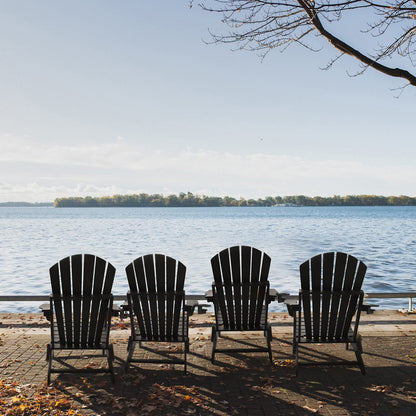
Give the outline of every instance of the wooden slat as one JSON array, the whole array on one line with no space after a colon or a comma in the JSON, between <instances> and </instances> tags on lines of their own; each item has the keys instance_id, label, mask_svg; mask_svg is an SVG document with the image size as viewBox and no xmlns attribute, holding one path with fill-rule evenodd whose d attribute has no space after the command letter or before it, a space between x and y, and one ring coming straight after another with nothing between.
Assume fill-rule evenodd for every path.
<instances>
[{"instance_id":1,"label":"wooden slat","mask_svg":"<svg viewBox=\"0 0 416 416\"><path fill-rule=\"evenodd\" d=\"M88 345L93 345L96 337L96 332L100 333L103 328L98 326L103 324L102 322L98 322L99 310L101 305L102 299L100 295L102 295L102 291L105 272L106 263L103 259L96 257L95 260L95 264L93 290L93 295L99 295L97 296L92 296L91 311L90 315L91 319L88 340Z\"/></svg>"},{"instance_id":2,"label":"wooden slat","mask_svg":"<svg viewBox=\"0 0 416 416\"><path fill-rule=\"evenodd\" d=\"M251 282L249 308L249 315L248 320L250 329L254 327L256 320L257 303L262 304L264 300L259 298L259 284L258 286L261 271L260 271L262 252L254 248L251 251Z\"/></svg>"},{"instance_id":3,"label":"wooden slat","mask_svg":"<svg viewBox=\"0 0 416 416\"><path fill-rule=\"evenodd\" d=\"M271 259L266 253L262 253L262 258L260 276L259 281L262 283L259 288L259 299L261 299L257 304L256 316L255 325L257 328L261 323L265 324L267 320L263 322L262 312L264 304L268 311L268 305L266 302L266 298L269 292L269 286L268 277L271 263Z\"/></svg>"},{"instance_id":4,"label":"wooden slat","mask_svg":"<svg viewBox=\"0 0 416 416\"><path fill-rule=\"evenodd\" d=\"M57 263L49 269L52 292L55 295L50 303L53 303L53 308L55 312L56 319L55 324L57 327L59 335L59 339L61 343L65 341L65 330L62 324L58 324L59 322L63 322L63 314L61 302L55 301L55 297L61 296L60 276L59 263Z\"/></svg>"},{"instance_id":5,"label":"wooden slat","mask_svg":"<svg viewBox=\"0 0 416 416\"><path fill-rule=\"evenodd\" d=\"M90 316L91 300L90 296L92 295L93 280L95 265L95 257L91 255L84 255L84 263L83 292L84 298L82 304L81 345L84 346L88 345L90 320L91 320Z\"/></svg>"},{"instance_id":6,"label":"wooden slat","mask_svg":"<svg viewBox=\"0 0 416 416\"><path fill-rule=\"evenodd\" d=\"M300 301L302 304L304 319L306 323L307 335L308 338L312 338L311 323L310 293L310 265L308 260L300 265L301 294Z\"/></svg>"},{"instance_id":7,"label":"wooden slat","mask_svg":"<svg viewBox=\"0 0 416 416\"><path fill-rule=\"evenodd\" d=\"M63 321L57 325L63 325L65 329L65 340L61 340L62 343L72 347L73 340L72 337L72 302L65 300L65 297L69 297L72 295L71 274L71 265L70 263L71 259L72 258L68 257L60 261L60 274L62 290L63 300L63 306L64 312Z\"/></svg>"},{"instance_id":8,"label":"wooden slat","mask_svg":"<svg viewBox=\"0 0 416 416\"><path fill-rule=\"evenodd\" d=\"M167 300L167 318L166 322L167 324L167 328L166 332L167 340L171 340L174 333L173 329L174 327L174 318L175 302L174 295L176 282L175 279L177 269L176 268L176 260L170 257L167 257L166 262L167 284L167 293L168 291Z\"/></svg>"},{"instance_id":9,"label":"wooden slat","mask_svg":"<svg viewBox=\"0 0 416 416\"><path fill-rule=\"evenodd\" d=\"M141 305L142 308L137 308L137 313L140 313L140 309L141 309L144 323L145 327L145 331L144 335L150 338L153 336L151 322L151 314L150 307L147 296L144 295L149 291L146 284L147 279L145 273L144 257L140 257L134 261L138 290L139 300L138 305Z\"/></svg>"},{"instance_id":10,"label":"wooden slat","mask_svg":"<svg viewBox=\"0 0 416 416\"><path fill-rule=\"evenodd\" d=\"M352 288L353 292L352 292L349 306L346 315L346 324L343 329L342 336L345 336L346 331L347 332L354 315L356 312L360 294L361 294L361 288L366 271L367 267L364 263L360 261L357 268L353 286Z\"/></svg>"},{"instance_id":11,"label":"wooden slat","mask_svg":"<svg viewBox=\"0 0 416 416\"><path fill-rule=\"evenodd\" d=\"M131 262L125 269L130 290L127 295L127 299L129 306L129 310L135 312L130 314L131 324L133 328L135 326L134 317L136 317L138 326L139 326L141 333L145 334L145 328L143 318L143 313L141 307L140 300L138 294L138 289L136 276L135 269L136 262Z\"/></svg>"},{"instance_id":12,"label":"wooden slat","mask_svg":"<svg viewBox=\"0 0 416 416\"><path fill-rule=\"evenodd\" d=\"M74 345L78 348L80 345L81 323L81 306L82 284L83 275L82 264L82 255L78 254L71 257L72 274L73 280L72 278L73 294L74 298L73 305L73 315L74 337Z\"/></svg>"},{"instance_id":13,"label":"wooden slat","mask_svg":"<svg viewBox=\"0 0 416 416\"><path fill-rule=\"evenodd\" d=\"M230 328L235 328L235 320L233 290L233 280L231 272L230 252L227 248L219 253L221 270L222 282L222 286L217 286L217 290L222 290L225 296L225 304L222 310L223 315L227 314L227 318L229 322Z\"/></svg>"},{"instance_id":14,"label":"wooden slat","mask_svg":"<svg viewBox=\"0 0 416 416\"><path fill-rule=\"evenodd\" d=\"M176 280L174 309L173 330L173 334L177 334L178 332L180 318L181 314L181 310L183 309L184 303L184 290L183 290L186 271L186 268L181 262L177 261L177 271Z\"/></svg>"},{"instance_id":15,"label":"wooden slat","mask_svg":"<svg viewBox=\"0 0 416 416\"><path fill-rule=\"evenodd\" d=\"M152 330L152 335L153 339L158 339L159 334L158 321L157 305L156 286L155 266L154 261L154 255L145 255L144 258L145 272L148 294L151 317L150 321Z\"/></svg>"},{"instance_id":16,"label":"wooden slat","mask_svg":"<svg viewBox=\"0 0 416 416\"><path fill-rule=\"evenodd\" d=\"M222 289L222 285L223 281L222 276L220 262L220 255L218 254L211 259L211 265L213 273L214 279L213 291L214 297L214 308L220 311L222 316L224 317L225 324L228 328L229 324L228 316L225 304L225 300L224 293Z\"/></svg>"},{"instance_id":17,"label":"wooden slat","mask_svg":"<svg viewBox=\"0 0 416 416\"><path fill-rule=\"evenodd\" d=\"M312 335L315 341L319 341L320 333L321 304L321 296L320 296L322 276L321 277L322 265L322 257L323 256L319 255L312 258L310 263L311 271L312 302L313 329L313 333ZM318 292L316 296L314 292Z\"/></svg>"},{"instance_id":18,"label":"wooden slat","mask_svg":"<svg viewBox=\"0 0 416 416\"><path fill-rule=\"evenodd\" d=\"M249 300L250 292L249 285L251 278L251 252L252 248L247 246L241 246L241 267L242 289L242 329L248 329L249 317Z\"/></svg>"},{"instance_id":19,"label":"wooden slat","mask_svg":"<svg viewBox=\"0 0 416 416\"><path fill-rule=\"evenodd\" d=\"M232 279L234 283L234 290L235 312L235 329L242 329L241 304L242 293L241 278L241 266L240 251L239 246L234 246L229 249L230 254Z\"/></svg>"},{"instance_id":20,"label":"wooden slat","mask_svg":"<svg viewBox=\"0 0 416 416\"><path fill-rule=\"evenodd\" d=\"M335 332L335 336L337 339L340 338L343 331L344 326L349 327L351 323L346 322L347 314L347 310L349 306L355 310L355 305L350 305L351 295L351 291L354 283L356 272L358 260L352 256L348 256L344 280L343 289L343 294L341 298L339 309L339 316Z\"/></svg>"},{"instance_id":21,"label":"wooden slat","mask_svg":"<svg viewBox=\"0 0 416 416\"><path fill-rule=\"evenodd\" d=\"M165 325L166 309L165 305L166 301L166 280L167 280L165 263L166 261L166 256L158 254L154 255L155 264L156 280L157 288L158 316L158 320L159 332L161 339L165 339Z\"/></svg>"},{"instance_id":22,"label":"wooden slat","mask_svg":"<svg viewBox=\"0 0 416 416\"><path fill-rule=\"evenodd\" d=\"M327 339L330 306L332 285L333 280L334 266L334 253L332 252L323 254L322 288L323 292L322 299L322 311L321 328L320 339Z\"/></svg>"},{"instance_id":23,"label":"wooden slat","mask_svg":"<svg viewBox=\"0 0 416 416\"><path fill-rule=\"evenodd\" d=\"M328 334L328 338L331 339L335 336L335 332L338 318L340 297L340 293L342 289L346 266L347 254L339 252L336 253L335 262L333 282L333 293L331 305L331 312L329 326Z\"/></svg>"}]
</instances>

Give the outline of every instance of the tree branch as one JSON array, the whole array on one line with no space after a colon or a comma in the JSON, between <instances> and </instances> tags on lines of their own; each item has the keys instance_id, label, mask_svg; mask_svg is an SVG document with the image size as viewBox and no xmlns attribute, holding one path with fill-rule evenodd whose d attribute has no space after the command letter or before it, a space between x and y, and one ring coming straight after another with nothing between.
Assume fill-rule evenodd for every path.
<instances>
[{"instance_id":1,"label":"tree branch","mask_svg":"<svg viewBox=\"0 0 416 416\"><path fill-rule=\"evenodd\" d=\"M398 68L391 68L381 64L375 60L363 54L327 31L322 24L315 10L312 2L310 3L305 0L297 0L300 5L308 15L312 23L319 33L327 39L335 48L348 55L354 57L366 65L375 69L378 71L390 76L400 78L406 79L411 85L416 86L416 76L405 70Z\"/></svg>"}]
</instances>

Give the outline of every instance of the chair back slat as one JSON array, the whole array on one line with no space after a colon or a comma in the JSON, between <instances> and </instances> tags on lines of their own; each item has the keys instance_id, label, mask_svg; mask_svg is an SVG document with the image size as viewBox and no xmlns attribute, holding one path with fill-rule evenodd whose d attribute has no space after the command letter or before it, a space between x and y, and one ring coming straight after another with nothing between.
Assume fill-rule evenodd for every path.
<instances>
[{"instance_id":1,"label":"chair back slat","mask_svg":"<svg viewBox=\"0 0 416 416\"><path fill-rule=\"evenodd\" d=\"M264 253L261 260L260 271L260 276L259 283L260 281L259 289L257 306L256 311L255 326L258 327L261 322L263 310L263 302L259 300L265 300L269 292L269 286L268 277L270 268L271 260L269 256Z\"/></svg>"},{"instance_id":2,"label":"chair back slat","mask_svg":"<svg viewBox=\"0 0 416 416\"><path fill-rule=\"evenodd\" d=\"M102 342L104 330L108 333L109 327L110 310L112 303L111 290L115 273L115 269L111 264L96 256L77 254L63 259L49 269L52 289L51 302L55 317L53 323L58 330L59 343L66 348L83 348L94 347ZM52 330L52 340L54 335ZM94 288L93 293L90 292Z\"/></svg>"},{"instance_id":3,"label":"chair back slat","mask_svg":"<svg viewBox=\"0 0 416 416\"><path fill-rule=\"evenodd\" d=\"M225 316L223 312L223 319L226 315L227 322L228 321L230 326L234 327L235 325L234 298L233 300L233 277L231 271L230 254L226 251L222 251L219 256L220 258L221 273L224 290L225 300L224 308Z\"/></svg>"},{"instance_id":4,"label":"chair back slat","mask_svg":"<svg viewBox=\"0 0 416 416\"><path fill-rule=\"evenodd\" d=\"M268 275L271 261L268 255L252 247L246 246L234 246L221 251L211 259L211 263L214 279L213 288L215 315L221 315L220 325L229 330L243 330L254 329L265 322L260 321L268 318L264 316L264 307L267 308L266 295L268 291ZM220 323L217 318L217 325Z\"/></svg>"},{"instance_id":5,"label":"chair back slat","mask_svg":"<svg viewBox=\"0 0 416 416\"><path fill-rule=\"evenodd\" d=\"M146 275L145 272L144 257L141 257L133 261L135 273L131 278L127 273L131 293L133 302L133 310L136 317L138 317L139 327L142 334L146 334L148 337L152 338L151 312L150 310L149 303L145 297L144 302L141 301L144 300L138 296L142 293L147 293ZM132 285L132 279L135 283L136 291ZM140 325L140 321L144 322L143 323L143 329ZM129 266L126 266L126 272L127 272Z\"/></svg>"},{"instance_id":6,"label":"chair back slat","mask_svg":"<svg viewBox=\"0 0 416 416\"><path fill-rule=\"evenodd\" d=\"M316 256L311 259L310 265L311 269L311 284L313 292L321 292L321 276L322 256ZM320 296L312 296L312 302L313 328L313 337L315 341L319 340L320 333L321 315L321 300Z\"/></svg>"},{"instance_id":7,"label":"chair back slat","mask_svg":"<svg viewBox=\"0 0 416 416\"><path fill-rule=\"evenodd\" d=\"M251 281L253 284L250 291L249 298L249 327L253 327L256 320L257 304L259 287L257 284L260 279L260 273L261 259L262 253L258 250L253 248L251 255L251 277L252 275ZM260 298L259 301L263 301Z\"/></svg>"},{"instance_id":8,"label":"chair back slat","mask_svg":"<svg viewBox=\"0 0 416 416\"><path fill-rule=\"evenodd\" d=\"M166 257L166 270L167 276L174 276L167 279L166 285L168 294L166 302L166 326L167 324L166 333L167 339L170 340L173 334L172 330L174 325L173 326L173 322L175 307L175 298L173 294L175 291L175 286L176 282L174 277L176 273L176 260L170 257Z\"/></svg>"},{"instance_id":9,"label":"chair back slat","mask_svg":"<svg viewBox=\"0 0 416 416\"><path fill-rule=\"evenodd\" d=\"M322 289L323 293L322 298L322 308L321 329L320 338L325 339L327 335L328 329L329 318L331 299L332 283L332 279L334 272L334 252L323 253L322 276Z\"/></svg>"},{"instance_id":10,"label":"chair back slat","mask_svg":"<svg viewBox=\"0 0 416 416\"><path fill-rule=\"evenodd\" d=\"M250 292L250 288L249 284L251 280L251 252L252 248L247 246L241 246L241 271L242 293L242 329L248 329L249 317L249 306Z\"/></svg>"},{"instance_id":11,"label":"chair back slat","mask_svg":"<svg viewBox=\"0 0 416 416\"><path fill-rule=\"evenodd\" d=\"M301 299L306 339L316 342L336 341L347 339L352 320L355 314L361 294L361 288L366 270L365 264L350 255L343 253L323 253L303 263L300 267L301 287Z\"/></svg>"},{"instance_id":12,"label":"chair back slat","mask_svg":"<svg viewBox=\"0 0 416 416\"><path fill-rule=\"evenodd\" d=\"M58 328L58 335L60 340L65 340L65 330L64 325L58 325L59 322L63 322L64 317L63 312L63 308L61 302L57 301L55 298L61 295L60 277L59 262L50 268L49 271L51 283L52 291L53 294L57 294L51 299L51 310L55 311L57 330ZM54 334L54 330L53 326L55 323L53 319L51 329L52 337Z\"/></svg>"},{"instance_id":13,"label":"chair back slat","mask_svg":"<svg viewBox=\"0 0 416 416\"><path fill-rule=\"evenodd\" d=\"M332 278L333 280L330 319L328 333L328 339L330 340L334 339L335 335L336 326L338 318L339 306L345 271L347 258L347 254L339 252L340 253L336 253L335 259L334 274Z\"/></svg>"},{"instance_id":14,"label":"chair back slat","mask_svg":"<svg viewBox=\"0 0 416 416\"><path fill-rule=\"evenodd\" d=\"M344 279L343 290L342 288L343 293L341 297L339 308L339 318L336 327L335 334L335 338L338 340L343 332L344 326L349 328L350 324L347 320L347 310L349 307L352 293L351 293L353 285L355 278L358 261L355 257L348 256Z\"/></svg>"},{"instance_id":15,"label":"chair back slat","mask_svg":"<svg viewBox=\"0 0 416 416\"><path fill-rule=\"evenodd\" d=\"M230 247L231 270L231 274L233 277L233 282L236 283L233 287L234 291L235 307L235 324L236 328L241 329L242 327L242 321L241 306L242 298L241 275L241 268L240 251L238 246Z\"/></svg>"},{"instance_id":16,"label":"chair back slat","mask_svg":"<svg viewBox=\"0 0 416 416\"><path fill-rule=\"evenodd\" d=\"M157 292L160 295L157 297L158 307L158 321L159 319L158 325L161 339L165 339L166 333L165 329L166 307L166 302L164 298L166 291L166 269L165 256L158 254L155 257L156 284Z\"/></svg>"},{"instance_id":17,"label":"chair back slat","mask_svg":"<svg viewBox=\"0 0 416 416\"><path fill-rule=\"evenodd\" d=\"M180 262L177 262L176 283L175 293L174 298L174 309L173 328L172 330L174 335L178 334L179 327L180 323L180 319L184 319L184 316L181 317L181 311L184 306L184 296L185 296L183 288L184 288L184 283L186 271L186 267Z\"/></svg>"},{"instance_id":18,"label":"chair back slat","mask_svg":"<svg viewBox=\"0 0 416 416\"><path fill-rule=\"evenodd\" d=\"M177 339L180 326L181 313L184 303L184 286L186 267L180 262L170 257L160 254L150 254L139 258L126 267L126 272L129 284L130 291L128 296L130 307L136 318L142 340L169 341ZM132 315L132 325L136 324Z\"/></svg>"},{"instance_id":19,"label":"chair back slat","mask_svg":"<svg viewBox=\"0 0 416 416\"><path fill-rule=\"evenodd\" d=\"M310 269L309 260L300 265L300 269L301 289L299 302L301 303L303 311L305 326L306 336L307 340L312 338L311 321L310 292Z\"/></svg>"},{"instance_id":20,"label":"chair back slat","mask_svg":"<svg viewBox=\"0 0 416 416\"><path fill-rule=\"evenodd\" d=\"M359 262L354 282L352 294L350 302L350 305L357 305L358 313L359 315L359 309L363 301L364 292L359 288L361 288L366 271L367 267L363 262ZM346 324L343 329L342 337L346 337L348 332L348 322L351 322L356 311L353 307L349 307L346 316Z\"/></svg>"},{"instance_id":21,"label":"chair back slat","mask_svg":"<svg viewBox=\"0 0 416 416\"><path fill-rule=\"evenodd\" d=\"M214 296L218 301L214 303L214 309L217 316L218 314L218 308L220 312L223 320L224 326L229 327L229 322L224 293L222 289L218 291L217 287L222 284L222 272L220 264L220 256L216 254L211 260L211 265L214 276L213 292Z\"/></svg>"},{"instance_id":22,"label":"chair back slat","mask_svg":"<svg viewBox=\"0 0 416 416\"><path fill-rule=\"evenodd\" d=\"M90 322L90 327L88 340L88 344L91 345L93 344L95 339L96 333L100 331L100 328L98 328L98 321L97 319L99 314L100 304L101 302L99 297L94 296L92 299L90 317L95 317ZM102 293L102 289L105 273L106 262L102 259L96 257L94 274L93 291L93 295Z\"/></svg>"},{"instance_id":23,"label":"chair back slat","mask_svg":"<svg viewBox=\"0 0 416 416\"><path fill-rule=\"evenodd\" d=\"M71 276L71 268L70 259L71 258L67 257L60 262L60 274L61 288L62 290L60 294L65 297L70 297L72 293ZM63 302L64 316L65 336L66 344L71 348L73 343L72 336L72 326L73 322L72 317L72 307L71 302Z\"/></svg>"},{"instance_id":24,"label":"chair back slat","mask_svg":"<svg viewBox=\"0 0 416 416\"><path fill-rule=\"evenodd\" d=\"M83 289L82 312L81 335L81 339L80 341L82 345L86 345L88 341L89 335L90 318L91 304L91 300L90 295L92 295L93 279L95 267L95 257L90 255L85 255L83 259L84 263L84 275L82 285ZM86 275L90 278L85 278Z\"/></svg>"},{"instance_id":25,"label":"chair back slat","mask_svg":"<svg viewBox=\"0 0 416 416\"><path fill-rule=\"evenodd\" d=\"M79 345L82 330L81 327L81 305L82 283L82 279L74 279L72 283L73 289L74 302L73 304L74 340L75 345ZM82 263L82 255L73 255L71 260L72 264L72 274L74 275L83 276Z\"/></svg>"},{"instance_id":26,"label":"chair back slat","mask_svg":"<svg viewBox=\"0 0 416 416\"><path fill-rule=\"evenodd\" d=\"M144 257L145 272L147 287L147 292L150 296L148 298L149 302L149 306L151 317L152 336L157 340L159 336L157 300L156 295L156 291L155 260L153 255L148 255Z\"/></svg>"},{"instance_id":27,"label":"chair back slat","mask_svg":"<svg viewBox=\"0 0 416 416\"><path fill-rule=\"evenodd\" d=\"M106 296L111 294L111 290L115 273L115 268L109 263L107 263L103 275L104 281L102 286L102 290L103 296L100 297L100 303L98 309L98 314L97 325L95 329L95 337L93 341L97 346L100 342L101 335L107 323L108 316L111 315L112 307L112 297L110 297L108 301ZM97 296L100 294L96 293L93 295Z\"/></svg>"}]
</instances>

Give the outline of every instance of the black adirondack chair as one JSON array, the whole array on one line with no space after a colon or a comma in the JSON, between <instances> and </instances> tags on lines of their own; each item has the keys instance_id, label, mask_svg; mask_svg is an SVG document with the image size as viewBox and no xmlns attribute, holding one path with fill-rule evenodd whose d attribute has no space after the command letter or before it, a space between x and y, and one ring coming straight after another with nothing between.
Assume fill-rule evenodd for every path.
<instances>
[{"instance_id":1,"label":"black adirondack chair","mask_svg":"<svg viewBox=\"0 0 416 416\"><path fill-rule=\"evenodd\" d=\"M127 294L128 308L131 321L131 335L128 342L128 355L125 368L127 372L130 362L137 362L183 364L185 373L187 369L187 354L189 350L189 338L188 334L189 322L189 317L193 312L193 307L185 304L184 279L185 281L186 268L181 262L161 254L150 254L138 258L126 267L126 272L130 290ZM183 359L177 358L146 359L132 358L137 342L141 348L141 342L168 342L184 344Z\"/></svg>"},{"instance_id":2,"label":"black adirondack chair","mask_svg":"<svg viewBox=\"0 0 416 416\"><path fill-rule=\"evenodd\" d=\"M362 346L361 337L358 332L358 328L362 303L364 294L361 288L367 268L365 264L354 257L340 252L330 252L318 255L300 265L301 289L299 293L299 304L291 307L291 313L294 318L293 349L296 359L296 375L298 370L299 362L299 345L309 343L345 343L347 350L351 347L356 356L356 361L326 362L313 362L314 365L331 364L357 364L364 375L365 368L362 356Z\"/></svg>"},{"instance_id":3,"label":"black adirondack chair","mask_svg":"<svg viewBox=\"0 0 416 416\"><path fill-rule=\"evenodd\" d=\"M51 373L74 372L84 373L89 372L109 372L114 383L113 358L114 360L113 347L109 342L109 336L113 299L111 292L115 273L115 268L108 262L96 256L88 254L78 254L62 259L49 269L52 291L49 304L44 310L45 315L51 322L51 343L47 345L47 354L46 358L49 362L47 380L49 385ZM100 350L107 355L108 368L100 369L84 368L80 369L74 368L53 368L54 350Z\"/></svg>"},{"instance_id":4,"label":"black adirondack chair","mask_svg":"<svg viewBox=\"0 0 416 416\"><path fill-rule=\"evenodd\" d=\"M213 302L216 322L212 329L212 339L213 344L211 361L214 361L216 352L268 352L269 358L272 363L271 341L272 337L272 330L268 320L268 304L277 297L277 292L269 287L268 277L271 260L267 254L255 248L246 246L235 246L223 250L211 259L211 263L214 279L212 290L206 293L206 300ZM267 347L223 349L217 348L217 340L223 331L263 331L267 341Z\"/></svg>"}]
</instances>

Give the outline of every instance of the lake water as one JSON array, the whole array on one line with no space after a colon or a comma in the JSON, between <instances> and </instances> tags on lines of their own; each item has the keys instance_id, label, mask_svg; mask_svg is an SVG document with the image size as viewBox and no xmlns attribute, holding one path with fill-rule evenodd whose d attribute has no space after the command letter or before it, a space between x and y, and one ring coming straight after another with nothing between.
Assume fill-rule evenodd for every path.
<instances>
[{"instance_id":1,"label":"lake water","mask_svg":"<svg viewBox=\"0 0 416 416\"><path fill-rule=\"evenodd\" d=\"M368 292L416 291L416 207L286 207L172 208L20 208L0 207L0 295L15 295L28 294L39 295L50 294L49 267L62 258L75 253L92 253L110 261L117 269L113 294L125 294L128 287L124 272L124 267L138 256L156 252L169 255L183 262L187 266L186 289L187 294L202 294L211 287L210 258L224 248L235 245L251 245L269 254L272 259L270 275L271 286L282 292L297 293L299 288L298 268L300 263L316 254L327 251L343 251L354 255L367 264L368 269L363 289ZM36 311L37 305L23 303L15 304L0 302L0 311ZM407 299L376 301L385 308L407 307ZM274 309L283 310L277 304Z\"/></svg>"}]
</instances>

